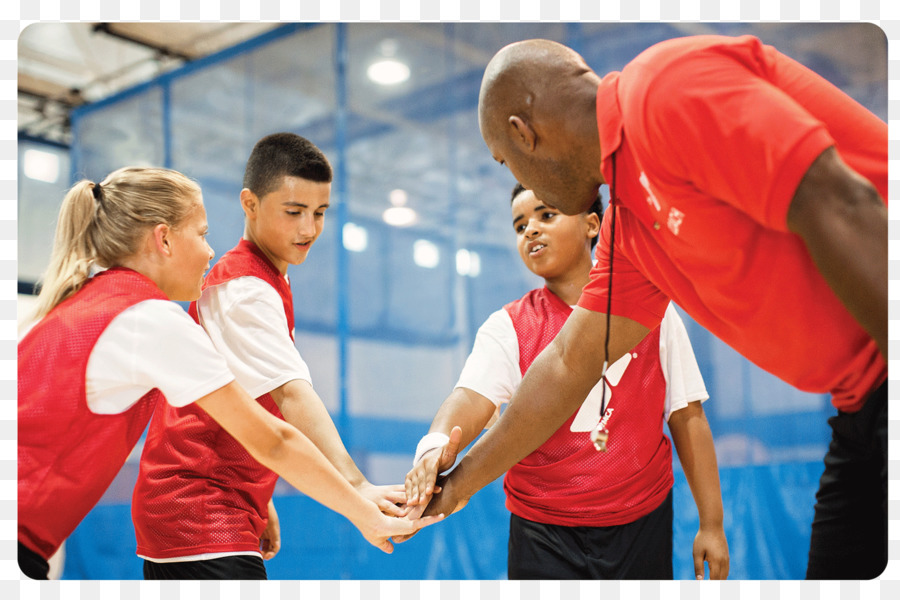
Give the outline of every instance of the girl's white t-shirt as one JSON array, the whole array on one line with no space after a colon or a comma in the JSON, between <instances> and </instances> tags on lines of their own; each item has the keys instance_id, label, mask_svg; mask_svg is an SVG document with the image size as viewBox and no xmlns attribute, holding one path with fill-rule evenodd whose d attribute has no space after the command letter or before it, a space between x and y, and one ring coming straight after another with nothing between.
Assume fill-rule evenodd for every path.
<instances>
[{"instance_id":1,"label":"girl's white t-shirt","mask_svg":"<svg viewBox=\"0 0 900 600\"><path fill-rule=\"evenodd\" d=\"M216 351L207 335L180 306L171 301L152 299L140 302L128 308L114 318L97 340L89 358L86 370L86 390L88 407L96 414L117 414L125 411L153 388L159 388L170 404L177 407L185 406L226 385L235 379L222 356Z\"/></svg>"}]
</instances>

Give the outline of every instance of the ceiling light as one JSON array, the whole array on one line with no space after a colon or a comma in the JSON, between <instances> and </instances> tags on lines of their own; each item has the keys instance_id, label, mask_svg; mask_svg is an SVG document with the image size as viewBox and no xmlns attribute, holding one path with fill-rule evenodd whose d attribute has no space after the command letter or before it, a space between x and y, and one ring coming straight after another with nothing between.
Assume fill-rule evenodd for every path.
<instances>
[{"instance_id":1,"label":"ceiling light","mask_svg":"<svg viewBox=\"0 0 900 600\"><path fill-rule=\"evenodd\" d=\"M424 268L433 268L437 267L440 261L440 250L435 244L427 240L421 239L415 242L413 248L413 256L415 264Z\"/></svg>"},{"instance_id":2,"label":"ceiling light","mask_svg":"<svg viewBox=\"0 0 900 600\"><path fill-rule=\"evenodd\" d=\"M405 206L408 199L408 195L406 191L402 189L393 189L389 194L389 200L393 206Z\"/></svg>"},{"instance_id":3,"label":"ceiling light","mask_svg":"<svg viewBox=\"0 0 900 600\"><path fill-rule=\"evenodd\" d=\"M394 85L406 81L410 75L410 70L407 65L399 61L392 59L385 59L376 62L369 66L367 73L368 77L374 82L383 85Z\"/></svg>"},{"instance_id":4,"label":"ceiling light","mask_svg":"<svg viewBox=\"0 0 900 600\"><path fill-rule=\"evenodd\" d=\"M351 222L347 222L343 227L343 244L345 249L354 252L363 252L367 247L368 237L366 229Z\"/></svg>"},{"instance_id":5,"label":"ceiling light","mask_svg":"<svg viewBox=\"0 0 900 600\"><path fill-rule=\"evenodd\" d=\"M465 249L458 249L456 256L456 267L459 275L464 276L476 277L480 275L480 257L476 252Z\"/></svg>"},{"instance_id":6,"label":"ceiling light","mask_svg":"<svg viewBox=\"0 0 900 600\"><path fill-rule=\"evenodd\" d=\"M34 149L30 149L25 151L23 159L23 171L26 176L32 179L50 183L57 183L59 176L59 158L56 154Z\"/></svg>"},{"instance_id":7,"label":"ceiling light","mask_svg":"<svg viewBox=\"0 0 900 600\"><path fill-rule=\"evenodd\" d=\"M409 226L415 223L418 219L417 213L411 208L403 206L394 206L385 210L383 214L383 218L384 222L392 226L403 227Z\"/></svg>"}]
</instances>

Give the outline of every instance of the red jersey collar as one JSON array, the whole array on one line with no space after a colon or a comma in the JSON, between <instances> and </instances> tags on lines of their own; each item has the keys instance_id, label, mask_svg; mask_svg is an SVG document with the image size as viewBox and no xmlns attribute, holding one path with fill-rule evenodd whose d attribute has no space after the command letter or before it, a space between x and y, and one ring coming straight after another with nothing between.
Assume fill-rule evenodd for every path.
<instances>
[{"instance_id":1,"label":"red jersey collar","mask_svg":"<svg viewBox=\"0 0 900 600\"><path fill-rule=\"evenodd\" d=\"M572 307L568 304L557 295L545 285L542 287L545 293L545 297L553 304L557 305L559 309L563 309L568 311L572 311Z\"/></svg>"},{"instance_id":2,"label":"red jersey collar","mask_svg":"<svg viewBox=\"0 0 900 600\"><path fill-rule=\"evenodd\" d=\"M261 258L271 269L281 277L284 278L284 275L279 271L268 257L254 242L242 237L239 242L238 247L242 247Z\"/></svg>"}]
</instances>

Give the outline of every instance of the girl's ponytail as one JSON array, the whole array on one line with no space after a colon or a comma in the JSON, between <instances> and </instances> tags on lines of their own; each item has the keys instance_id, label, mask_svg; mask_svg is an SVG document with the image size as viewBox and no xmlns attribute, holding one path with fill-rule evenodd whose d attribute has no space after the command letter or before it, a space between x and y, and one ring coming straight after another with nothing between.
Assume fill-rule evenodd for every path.
<instances>
[{"instance_id":1,"label":"girl's ponytail","mask_svg":"<svg viewBox=\"0 0 900 600\"><path fill-rule=\"evenodd\" d=\"M92 266L96 259L96 250L92 245L90 230L93 227L97 200L93 189L100 189L98 184L85 180L74 185L67 193L62 204L56 229L53 248L49 265L42 278L35 317L40 319L54 307L79 289L90 276Z\"/></svg>"},{"instance_id":2,"label":"girl's ponytail","mask_svg":"<svg viewBox=\"0 0 900 600\"><path fill-rule=\"evenodd\" d=\"M177 171L152 167L125 167L110 174L100 184L85 180L75 184L66 195L61 206L50 263L42 278L35 316L39 320L61 302L79 290L90 277L94 268L110 268L137 252L148 230L160 223L176 228L202 201L201 192L197 183Z\"/></svg>"}]
</instances>

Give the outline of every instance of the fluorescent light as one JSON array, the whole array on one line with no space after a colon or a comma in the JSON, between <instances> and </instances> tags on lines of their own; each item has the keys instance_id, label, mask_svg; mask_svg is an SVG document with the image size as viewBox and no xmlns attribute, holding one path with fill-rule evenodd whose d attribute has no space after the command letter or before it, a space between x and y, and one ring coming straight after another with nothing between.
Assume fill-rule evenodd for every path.
<instances>
[{"instance_id":1,"label":"fluorescent light","mask_svg":"<svg viewBox=\"0 0 900 600\"><path fill-rule=\"evenodd\" d=\"M476 252L465 249L458 249L456 256L456 267L459 275L464 276L476 277L480 275L480 257Z\"/></svg>"},{"instance_id":2,"label":"fluorescent light","mask_svg":"<svg viewBox=\"0 0 900 600\"><path fill-rule=\"evenodd\" d=\"M369 66L367 70L368 77L374 82L383 85L394 85L406 81L410 75L410 70L407 65L399 61L392 59L385 59L376 62Z\"/></svg>"},{"instance_id":3,"label":"fluorescent light","mask_svg":"<svg viewBox=\"0 0 900 600\"><path fill-rule=\"evenodd\" d=\"M421 239L415 242L413 248L413 256L415 264L424 268L433 268L437 267L440 261L440 250L435 244L427 240Z\"/></svg>"},{"instance_id":4,"label":"fluorescent light","mask_svg":"<svg viewBox=\"0 0 900 600\"><path fill-rule=\"evenodd\" d=\"M345 249L354 252L363 252L367 247L368 239L367 230L363 227L348 221L343 227L343 244Z\"/></svg>"},{"instance_id":5,"label":"fluorescent light","mask_svg":"<svg viewBox=\"0 0 900 600\"><path fill-rule=\"evenodd\" d=\"M406 191L400 188L392 190L389 194L389 200L393 206L405 206L408 199L408 195Z\"/></svg>"},{"instance_id":6,"label":"fluorescent light","mask_svg":"<svg viewBox=\"0 0 900 600\"><path fill-rule=\"evenodd\" d=\"M418 215L413 209L403 206L393 206L393 207L386 209L383 214L383 219L385 223L393 226L404 227L414 224L418 219Z\"/></svg>"},{"instance_id":7,"label":"fluorescent light","mask_svg":"<svg viewBox=\"0 0 900 600\"><path fill-rule=\"evenodd\" d=\"M25 175L32 179L50 183L57 183L59 176L59 158L56 154L34 149L25 150L23 161L24 162L23 169Z\"/></svg>"}]
</instances>

